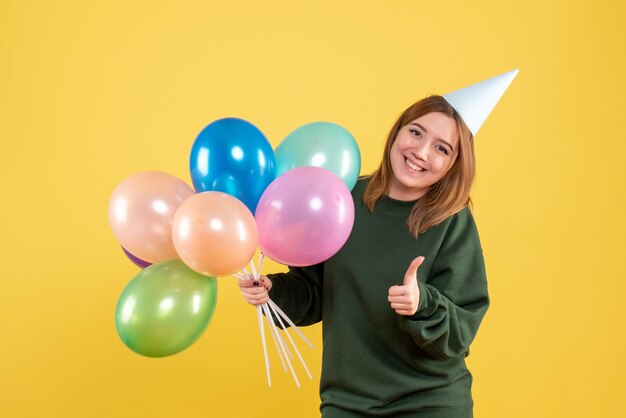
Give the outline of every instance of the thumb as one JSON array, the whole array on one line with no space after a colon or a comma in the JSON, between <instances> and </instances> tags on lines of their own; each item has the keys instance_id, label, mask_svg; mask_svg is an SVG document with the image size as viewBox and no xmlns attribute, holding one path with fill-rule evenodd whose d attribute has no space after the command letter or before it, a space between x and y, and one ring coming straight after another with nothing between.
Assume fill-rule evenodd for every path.
<instances>
[{"instance_id":1,"label":"thumb","mask_svg":"<svg viewBox=\"0 0 626 418\"><path fill-rule=\"evenodd\" d=\"M416 280L417 278L417 271L419 267L423 262L426 258L422 256L419 256L412 261L407 270L403 281L403 285L407 285L410 284L412 280Z\"/></svg>"}]
</instances>

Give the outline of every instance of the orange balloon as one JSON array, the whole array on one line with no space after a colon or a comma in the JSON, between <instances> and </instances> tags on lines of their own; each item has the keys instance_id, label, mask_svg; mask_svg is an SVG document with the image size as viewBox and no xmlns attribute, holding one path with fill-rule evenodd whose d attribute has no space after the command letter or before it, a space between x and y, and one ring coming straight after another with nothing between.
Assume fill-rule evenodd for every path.
<instances>
[{"instance_id":1,"label":"orange balloon","mask_svg":"<svg viewBox=\"0 0 626 418\"><path fill-rule=\"evenodd\" d=\"M125 179L114 191L109 202L109 222L117 241L128 251L140 259L153 263L166 260L178 258L171 236L172 224L176 211L183 202L195 194L194 190L185 182L169 174L156 171L149 171L135 174Z\"/></svg>"},{"instance_id":2,"label":"orange balloon","mask_svg":"<svg viewBox=\"0 0 626 418\"><path fill-rule=\"evenodd\" d=\"M212 191L195 194L183 203L176 213L172 228L173 243L180 258L192 269L202 274L212 276L226 276L242 270L250 261L254 255L258 242L258 234L256 225L253 215L243 203L234 197L225 193Z\"/></svg>"}]
</instances>

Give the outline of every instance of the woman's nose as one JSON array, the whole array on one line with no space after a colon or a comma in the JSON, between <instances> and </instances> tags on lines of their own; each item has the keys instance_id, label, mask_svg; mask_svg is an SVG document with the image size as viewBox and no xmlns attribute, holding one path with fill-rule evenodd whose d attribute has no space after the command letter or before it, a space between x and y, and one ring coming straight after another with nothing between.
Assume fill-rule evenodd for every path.
<instances>
[{"instance_id":1,"label":"woman's nose","mask_svg":"<svg viewBox=\"0 0 626 418\"><path fill-rule=\"evenodd\" d=\"M429 146L427 145L427 141L421 141L415 145L412 150L412 152L415 156L415 157L424 161L427 161L428 157L428 152Z\"/></svg>"}]
</instances>

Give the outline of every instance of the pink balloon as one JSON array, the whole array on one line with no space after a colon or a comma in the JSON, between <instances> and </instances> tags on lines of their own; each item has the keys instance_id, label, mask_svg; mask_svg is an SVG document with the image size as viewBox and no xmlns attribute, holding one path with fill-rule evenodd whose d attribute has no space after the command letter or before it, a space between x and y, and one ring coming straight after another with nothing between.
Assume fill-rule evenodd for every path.
<instances>
[{"instance_id":1,"label":"pink balloon","mask_svg":"<svg viewBox=\"0 0 626 418\"><path fill-rule=\"evenodd\" d=\"M128 251L138 258L151 263L179 258L173 246L171 229L175 212L181 204L195 193L191 187L180 179L166 173L155 171L136 173L122 181L113 192L109 202L109 223L118 242Z\"/></svg>"},{"instance_id":2,"label":"pink balloon","mask_svg":"<svg viewBox=\"0 0 626 418\"><path fill-rule=\"evenodd\" d=\"M259 244L264 254L277 262L291 266L304 266L316 264L326 260L335 254L346 242L352 229L354 218L354 205L351 194L344 182L335 174L323 168L306 166L289 170L274 180L264 192L258 204L255 217L259 235Z\"/></svg>"},{"instance_id":3,"label":"pink balloon","mask_svg":"<svg viewBox=\"0 0 626 418\"><path fill-rule=\"evenodd\" d=\"M192 269L201 274L212 276L226 276L242 270L250 261L255 253L258 241L257 228L254 218L247 206L236 198L228 194L215 191L209 191L194 195L182 204L176 213L172 228L174 245L182 261Z\"/></svg>"}]
</instances>

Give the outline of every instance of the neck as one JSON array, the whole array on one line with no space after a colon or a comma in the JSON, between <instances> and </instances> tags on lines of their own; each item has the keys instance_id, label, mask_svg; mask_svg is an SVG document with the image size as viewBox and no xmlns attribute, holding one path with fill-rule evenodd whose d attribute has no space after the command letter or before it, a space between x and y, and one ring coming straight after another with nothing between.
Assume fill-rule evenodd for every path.
<instances>
[{"instance_id":1,"label":"neck","mask_svg":"<svg viewBox=\"0 0 626 418\"><path fill-rule=\"evenodd\" d=\"M428 188L414 188L408 187L396 181L391 180L387 194L387 196L393 199L403 201L411 201L416 200L420 198L426 194Z\"/></svg>"}]
</instances>

